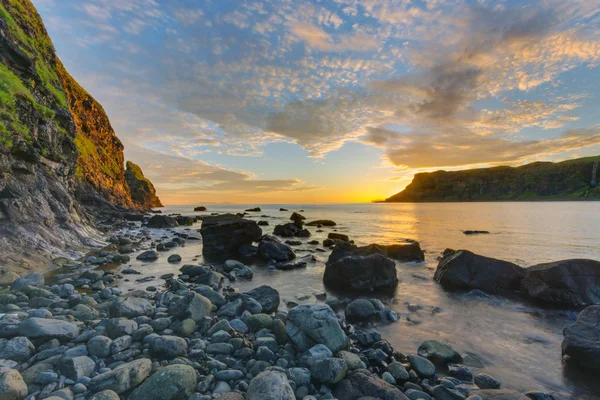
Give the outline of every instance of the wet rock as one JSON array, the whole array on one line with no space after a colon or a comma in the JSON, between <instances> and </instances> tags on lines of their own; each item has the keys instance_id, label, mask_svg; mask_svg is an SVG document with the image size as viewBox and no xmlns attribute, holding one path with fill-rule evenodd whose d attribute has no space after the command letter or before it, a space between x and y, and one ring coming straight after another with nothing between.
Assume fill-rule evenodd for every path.
<instances>
[{"instance_id":1,"label":"wet rock","mask_svg":"<svg viewBox=\"0 0 600 400\"><path fill-rule=\"evenodd\" d=\"M68 341L73 339L79 335L79 328L75 325L65 321L53 319L35 318L29 318L19 324L19 333L23 336L25 336L31 340L47 341L52 339L56 339L60 341Z\"/></svg>"},{"instance_id":2,"label":"wet rock","mask_svg":"<svg viewBox=\"0 0 600 400\"><path fill-rule=\"evenodd\" d=\"M431 391L433 395L436 400L464 400L465 396L453 389L451 389L443 385L440 385L433 387Z\"/></svg>"},{"instance_id":3,"label":"wet rock","mask_svg":"<svg viewBox=\"0 0 600 400\"><path fill-rule=\"evenodd\" d=\"M149 220L146 227L153 228L170 228L178 226L176 219L172 217L163 215L153 215Z\"/></svg>"},{"instance_id":4,"label":"wet rock","mask_svg":"<svg viewBox=\"0 0 600 400\"><path fill-rule=\"evenodd\" d=\"M183 365L170 365L156 372L136 389L133 392L128 398L128 400L187 400L195 392L196 386L196 372L191 366Z\"/></svg>"},{"instance_id":5,"label":"wet rock","mask_svg":"<svg viewBox=\"0 0 600 400\"><path fill-rule=\"evenodd\" d=\"M356 299L350 303L347 307L345 312L346 318L349 322L369 321L375 318L379 314L372 302L366 299Z\"/></svg>"},{"instance_id":6,"label":"wet rock","mask_svg":"<svg viewBox=\"0 0 600 400\"><path fill-rule=\"evenodd\" d=\"M396 361L391 363L387 366L387 371L393 376L396 381L403 382L408 381L410 377L410 375L402 363Z\"/></svg>"},{"instance_id":7,"label":"wet rock","mask_svg":"<svg viewBox=\"0 0 600 400\"><path fill-rule=\"evenodd\" d=\"M275 289L267 285L263 285L242 294L242 297L249 297L255 299L261 304L263 313L271 313L276 312L280 304L280 299L279 292Z\"/></svg>"},{"instance_id":8,"label":"wet rock","mask_svg":"<svg viewBox=\"0 0 600 400\"><path fill-rule=\"evenodd\" d=\"M371 254L366 256L353 255L342 258L333 262L328 262L324 271L323 281L327 286L341 290L373 291L379 289L390 288L395 287L398 283L395 264L392 260L380 254Z\"/></svg>"},{"instance_id":9,"label":"wet rock","mask_svg":"<svg viewBox=\"0 0 600 400\"><path fill-rule=\"evenodd\" d=\"M263 371L251 380L246 395L246 400L294 400L296 399L293 391L285 374L282 372L275 370Z\"/></svg>"},{"instance_id":10,"label":"wet rock","mask_svg":"<svg viewBox=\"0 0 600 400\"><path fill-rule=\"evenodd\" d=\"M321 219L319 220L315 220L307 223L306 225L309 226L336 226L336 224L334 221L325 219Z\"/></svg>"},{"instance_id":11,"label":"wet rock","mask_svg":"<svg viewBox=\"0 0 600 400\"><path fill-rule=\"evenodd\" d=\"M152 368L152 363L150 359L142 358L119 366L112 370L93 377L87 387L93 392L97 392L109 389L117 393L122 393L134 388L146 379Z\"/></svg>"},{"instance_id":12,"label":"wet rock","mask_svg":"<svg viewBox=\"0 0 600 400\"><path fill-rule=\"evenodd\" d=\"M525 275L525 270L517 265L506 261L496 259L478 255L466 250L458 250L451 252L447 252L438 265L434 277L444 288L453 289L480 289L490 293L502 291L515 291L520 289L522 280Z\"/></svg>"},{"instance_id":13,"label":"wet rock","mask_svg":"<svg viewBox=\"0 0 600 400\"><path fill-rule=\"evenodd\" d=\"M237 254L239 249L244 245L251 245L253 241L258 241L262 235L262 231L255 221L248 220L232 214L226 214L222 215L204 217L202 224L201 231L203 242L203 254Z\"/></svg>"},{"instance_id":14,"label":"wet rock","mask_svg":"<svg viewBox=\"0 0 600 400\"><path fill-rule=\"evenodd\" d=\"M411 366L419 376L424 378L433 376L435 373L435 365L425 358L417 355L409 355L408 360Z\"/></svg>"},{"instance_id":15,"label":"wet rock","mask_svg":"<svg viewBox=\"0 0 600 400\"><path fill-rule=\"evenodd\" d=\"M370 399L374 398L388 400L409 400L399 389L379 378L375 375L364 369L351 371L347 374L347 378L336 385L333 391L333 395L339 399L349 400Z\"/></svg>"},{"instance_id":16,"label":"wet rock","mask_svg":"<svg viewBox=\"0 0 600 400\"><path fill-rule=\"evenodd\" d=\"M144 261L153 261L157 260L160 256L160 254L156 251L152 250L148 250L143 252L136 257L137 260Z\"/></svg>"},{"instance_id":17,"label":"wet rock","mask_svg":"<svg viewBox=\"0 0 600 400\"><path fill-rule=\"evenodd\" d=\"M347 346L348 340L337 319L334 312L329 306L322 304L313 304L311 305L300 305L289 310L286 323L286 331L293 343L297 346L300 351L305 351L317 344L323 344L333 352L341 350Z\"/></svg>"},{"instance_id":18,"label":"wet rock","mask_svg":"<svg viewBox=\"0 0 600 400\"><path fill-rule=\"evenodd\" d=\"M405 244L383 245L375 244L359 247L349 242L342 241L335 246L328 260L328 263L332 263L345 257L350 256L365 256L371 254L380 254L395 260L407 262L419 262L424 261L424 254L418 242L413 242Z\"/></svg>"},{"instance_id":19,"label":"wet rock","mask_svg":"<svg viewBox=\"0 0 600 400\"><path fill-rule=\"evenodd\" d=\"M525 269L525 276L521 284L530 297L552 303L570 306L584 306L596 304L600 304L600 261L585 259L571 259L555 262L535 265Z\"/></svg>"},{"instance_id":20,"label":"wet rock","mask_svg":"<svg viewBox=\"0 0 600 400\"><path fill-rule=\"evenodd\" d=\"M499 389L501 385L501 383L497 380L488 374L480 373L481 374L477 374L474 378L474 383L481 389Z\"/></svg>"},{"instance_id":21,"label":"wet rock","mask_svg":"<svg viewBox=\"0 0 600 400\"><path fill-rule=\"evenodd\" d=\"M17 400L24 399L27 395L28 389L20 373L14 369L4 367L0 367L0 399L7 400Z\"/></svg>"},{"instance_id":22,"label":"wet rock","mask_svg":"<svg viewBox=\"0 0 600 400\"><path fill-rule=\"evenodd\" d=\"M115 339L121 336L128 335L133 335L138 328L138 324L134 321L126 318L111 318L106 325L106 329L105 331L108 337Z\"/></svg>"},{"instance_id":23,"label":"wet rock","mask_svg":"<svg viewBox=\"0 0 600 400\"><path fill-rule=\"evenodd\" d=\"M426 358L435 363L442 364L454 363L458 363L462 362L462 356L458 353L448 345L440 342L436 340L427 340L420 345L418 349L418 355Z\"/></svg>"},{"instance_id":24,"label":"wet rock","mask_svg":"<svg viewBox=\"0 0 600 400\"><path fill-rule=\"evenodd\" d=\"M484 400L532 400L524 394L512 390L502 389L487 389L485 390L478 390L470 391L468 395L476 395L480 396Z\"/></svg>"},{"instance_id":25,"label":"wet rock","mask_svg":"<svg viewBox=\"0 0 600 400\"><path fill-rule=\"evenodd\" d=\"M212 309L212 304L209 299L195 292L189 292L185 295L174 299L169 306L169 313L182 319L191 319L196 322L198 322L209 316Z\"/></svg>"},{"instance_id":26,"label":"wet rock","mask_svg":"<svg viewBox=\"0 0 600 400\"><path fill-rule=\"evenodd\" d=\"M316 361L312 368L312 375L317 381L328 384L335 384L344 379L348 370L346 362L340 358L325 358L325 359Z\"/></svg>"},{"instance_id":27,"label":"wet rock","mask_svg":"<svg viewBox=\"0 0 600 400\"><path fill-rule=\"evenodd\" d=\"M287 245L279 241L275 236L265 235L261 240L258 247L258 253L260 257L267 261L272 260L278 262L282 262L289 261L295 258L296 255L292 249Z\"/></svg>"},{"instance_id":28,"label":"wet rock","mask_svg":"<svg viewBox=\"0 0 600 400\"><path fill-rule=\"evenodd\" d=\"M576 323L570 326L564 330L564 339L562 343L562 351L563 357L566 357L568 362L576 364L584 368L591 369L600 369L600 305L594 305L588 307L578 314Z\"/></svg>"},{"instance_id":29,"label":"wet rock","mask_svg":"<svg viewBox=\"0 0 600 400\"><path fill-rule=\"evenodd\" d=\"M170 263L177 263L181 261L182 259L180 255L176 254L173 254L169 256L167 260Z\"/></svg>"},{"instance_id":30,"label":"wet rock","mask_svg":"<svg viewBox=\"0 0 600 400\"><path fill-rule=\"evenodd\" d=\"M271 329L272 325L272 319L269 315L263 314L256 314L247 317L244 321L248 327L251 332L257 332L263 329Z\"/></svg>"}]
</instances>

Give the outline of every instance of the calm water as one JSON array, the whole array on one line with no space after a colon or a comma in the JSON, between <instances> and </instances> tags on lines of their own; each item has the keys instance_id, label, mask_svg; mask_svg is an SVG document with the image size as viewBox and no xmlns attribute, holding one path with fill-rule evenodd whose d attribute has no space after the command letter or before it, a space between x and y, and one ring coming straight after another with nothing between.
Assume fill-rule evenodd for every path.
<instances>
[{"instance_id":1,"label":"calm water","mask_svg":"<svg viewBox=\"0 0 600 400\"><path fill-rule=\"evenodd\" d=\"M338 223L337 230L346 233L360 245L374 243L390 244L412 239L419 241L427 254L425 263L397 263L398 275L401 281L393 297L380 297L393 309L402 315L401 321L377 328L398 350L406 353L415 352L421 342L427 339L437 339L447 342L463 354L473 354L482 361L484 367L471 369L475 372L483 371L501 380L504 387L522 390L539 390L559 392L573 399L596 399L600 390L598 379L564 367L561 361L562 329L574 322L577 312L544 308L531 304L501 298L479 299L442 290L432 279L439 255L445 248L466 249L485 255L512 261L523 266L569 258L585 258L600 259L600 203L485 203L297 205L260 205L262 211L248 218L268 220L270 225L262 230L271 234L274 225L287 221L292 211L302 210L307 219L333 219ZM284 308L286 300L301 303L315 302L314 294L326 291L321 280L325 262L329 254L316 252L317 263L296 271L268 271L264 265L254 265L254 281L234 283L242 292L265 283L279 290ZM167 272L177 272L179 266L169 265L164 255L158 262L143 264L134 260L130 265L147 275L159 276ZM186 246L175 250L183 257L183 263L202 262L201 244L189 242ZM209 212L238 212L257 205L207 205ZM193 206L166 207L162 212L194 215ZM324 232L316 233L316 228L309 228L314 234L309 240L326 238L331 228L323 228ZM305 245L294 248L299 256L313 252L315 246ZM463 235L462 230L490 230L490 235ZM408 304L422 307L419 311L409 313ZM441 313L431 313L432 307L440 307ZM149 230L158 237L165 231ZM143 286L162 284L159 279ZM123 286L141 286L130 281ZM290 212L279 212L280 207L288 208ZM199 223L192 227L192 232L201 227Z\"/></svg>"}]
</instances>

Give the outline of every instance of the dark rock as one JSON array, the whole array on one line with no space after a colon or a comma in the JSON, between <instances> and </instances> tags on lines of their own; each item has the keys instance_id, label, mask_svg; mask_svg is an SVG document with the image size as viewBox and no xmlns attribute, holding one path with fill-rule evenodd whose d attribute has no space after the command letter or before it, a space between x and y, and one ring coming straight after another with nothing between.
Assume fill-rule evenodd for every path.
<instances>
[{"instance_id":1,"label":"dark rock","mask_svg":"<svg viewBox=\"0 0 600 400\"><path fill-rule=\"evenodd\" d=\"M243 297L249 297L255 299L261 304L263 313L271 313L276 312L278 308L280 303L280 299L279 292L275 289L267 285L263 285L242 294Z\"/></svg>"},{"instance_id":2,"label":"dark rock","mask_svg":"<svg viewBox=\"0 0 600 400\"><path fill-rule=\"evenodd\" d=\"M516 291L520 289L522 280L525 275L525 270L517 265L506 261L496 259L478 255L466 250L459 250L446 254L439 263L433 278L445 288L452 289L480 289L488 292L511 291Z\"/></svg>"},{"instance_id":3,"label":"dark rock","mask_svg":"<svg viewBox=\"0 0 600 400\"><path fill-rule=\"evenodd\" d=\"M565 329L564 333L565 337L562 343L562 354L567 357L567 361L588 369L600 369L600 305L594 305L586 308L579 314L576 323Z\"/></svg>"},{"instance_id":4,"label":"dark rock","mask_svg":"<svg viewBox=\"0 0 600 400\"><path fill-rule=\"evenodd\" d=\"M148 220L147 226L151 228L170 228L178 226L176 219L172 217L163 215L154 215Z\"/></svg>"},{"instance_id":5,"label":"dark rock","mask_svg":"<svg viewBox=\"0 0 600 400\"><path fill-rule=\"evenodd\" d=\"M440 342L436 340L427 340L420 345L418 349L418 355L426 358L435 363L442 364L454 363L458 363L462 362L462 356L453 349L448 345Z\"/></svg>"},{"instance_id":6,"label":"dark rock","mask_svg":"<svg viewBox=\"0 0 600 400\"><path fill-rule=\"evenodd\" d=\"M52 339L56 339L60 341L70 341L79 335L79 328L75 325L65 321L53 319L37 318L29 318L19 324L19 331L22 336L25 336L31 340L47 341Z\"/></svg>"},{"instance_id":7,"label":"dark rock","mask_svg":"<svg viewBox=\"0 0 600 400\"><path fill-rule=\"evenodd\" d=\"M333 391L333 395L337 398L347 400L371 399L394 400L410 400L398 388L384 381L368 371L363 369L348 372L346 378L336 385Z\"/></svg>"},{"instance_id":8,"label":"dark rock","mask_svg":"<svg viewBox=\"0 0 600 400\"><path fill-rule=\"evenodd\" d=\"M157 260L160 256L160 255L157 251L151 250L147 250L140 254L136 257L137 260L146 261L153 261Z\"/></svg>"},{"instance_id":9,"label":"dark rock","mask_svg":"<svg viewBox=\"0 0 600 400\"><path fill-rule=\"evenodd\" d=\"M260 212L262 211L260 207L256 207L254 208L247 209L244 211L249 212Z\"/></svg>"},{"instance_id":10,"label":"dark rock","mask_svg":"<svg viewBox=\"0 0 600 400\"><path fill-rule=\"evenodd\" d=\"M530 297L552 303L570 306L585 306L595 304L600 304L600 261L585 259L572 259L536 265L526 268L522 285Z\"/></svg>"},{"instance_id":11,"label":"dark rock","mask_svg":"<svg viewBox=\"0 0 600 400\"><path fill-rule=\"evenodd\" d=\"M336 224L335 222L331 220L321 219L322 220L318 220L312 221L306 224L308 226L336 226Z\"/></svg>"},{"instance_id":12,"label":"dark rock","mask_svg":"<svg viewBox=\"0 0 600 400\"><path fill-rule=\"evenodd\" d=\"M358 299L351 302L347 307L345 312L346 318L349 322L358 322L371 321L377 316L378 312L372 302L366 299Z\"/></svg>"},{"instance_id":13,"label":"dark rock","mask_svg":"<svg viewBox=\"0 0 600 400\"><path fill-rule=\"evenodd\" d=\"M391 288L396 286L398 282L395 265L393 261L386 257L380 254L370 254L366 256L348 256L331 263L327 262L323 278L325 285L334 288L342 290L373 291L378 289Z\"/></svg>"},{"instance_id":14,"label":"dark rock","mask_svg":"<svg viewBox=\"0 0 600 400\"><path fill-rule=\"evenodd\" d=\"M351 255L365 256L371 254L380 254L399 261L410 262L414 261L419 262L424 261L424 254L418 242L412 242L407 244L384 245L372 244L365 246L359 247L349 242L342 241L337 243L328 260L328 263L332 263L338 260Z\"/></svg>"},{"instance_id":15,"label":"dark rock","mask_svg":"<svg viewBox=\"0 0 600 400\"><path fill-rule=\"evenodd\" d=\"M44 285L45 282L43 273L32 273L21 277L17 279L11 284L10 289L13 291L17 291L27 286L39 287Z\"/></svg>"},{"instance_id":16,"label":"dark rock","mask_svg":"<svg viewBox=\"0 0 600 400\"><path fill-rule=\"evenodd\" d=\"M344 241L348 242L350 240L348 236L348 235L335 232L330 232L328 235L328 239L331 239Z\"/></svg>"},{"instance_id":17,"label":"dark rock","mask_svg":"<svg viewBox=\"0 0 600 400\"><path fill-rule=\"evenodd\" d=\"M236 254L243 245L251 245L253 241L258 241L262 235L262 231L255 221L248 220L232 214L226 214L222 215L203 217L201 232L203 240L203 254L213 255L218 254Z\"/></svg>"},{"instance_id":18,"label":"dark rock","mask_svg":"<svg viewBox=\"0 0 600 400\"><path fill-rule=\"evenodd\" d=\"M474 390L469 392L470 396L474 395L478 395L484 400L532 400L524 394L512 390L504 389L487 389L485 390Z\"/></svg>"},{"instance_id":19,"label":"dark rock","mask_svg":"<svg viewBox=\"0 0 600 400\"><path fill-rule=\"evenodd\" d=\"M200 207L196 207L195 206L194 211L198 212L202 212L207 211L207 208L204 206L198 206Z\"/></svg>"},{"instance_id":20,"label":"dark rock","mask_svg":"<svg viewBox=\"0 0 600 400\"><path fill-rule=\"evenodd\" d=\"M308 263L301 261L297 262L281 263L276 263L275 268L281 270L290 270L306 268Z\"/></svg>"},{"instance_id":21,"label":"dark rock","mask_svg":"<svg viewBox=\"0 0 600 400\"><path fill-rule=\"evenodd\" d=\"M169 365L155 373L138 387L128 398L128 400L188 400L195 391L197 382L195 369L190 366L186 365Z\"/></svg>"},{"instance_id":22,"label":"dark rock","mask_svg":"<svg viewBox=\"0 0 600 400\"><path fill-rule=\"evenodd\" d=\"M296 398L293 390L290 385L285 373L275 370L263 371L251 380L246 395L246 400L295 400Z\"/></svg>"},{"instance_id":23,"label":"dark rock","mask_svg":"<svg viewBox=\"0 0 600 400\"><path fill-rule=\"evenodd\" d=\"M295 258L297 256L294 252L289 246L285 244L280 242L275 236L265 235L261 240L258 247L258 253L260 257L267 261L272 260L278 262L282 262L289 261Z\"/></svg>"},{"instance_id":24,"label":"dark rock","mask_svg":"<svg viewBox=\"0 0 600 400\"><path fill-rule=\"evenodd\" d=\"M152 361L146 358L142 358L119 366L112 370L96 376L92 378L88 386L92 392L96 392L110 389L117 393L122 393L131 390L144 381L151 371L152 367Z\"/></svg>"},{"instance_id":25,"label":"dark rock","mask_svg":"<svg viewBox=\"0 0 600 400\"><path fill-rule=\"evenodd\" d=\"M489 231L481 230L466 230L462 232L464 233L462 234L468 235L483 234L487 234L491 233Z\"/></svg>"}]
</instances>

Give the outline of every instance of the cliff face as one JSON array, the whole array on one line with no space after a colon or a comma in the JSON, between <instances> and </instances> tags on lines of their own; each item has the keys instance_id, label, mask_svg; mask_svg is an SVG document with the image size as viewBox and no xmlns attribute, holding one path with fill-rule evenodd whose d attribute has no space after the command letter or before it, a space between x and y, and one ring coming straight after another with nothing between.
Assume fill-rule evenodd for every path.
<instances>
[{"instance_id":1,"label":"cliff face","mask_svg":"<svg viewBox=\"0 0 600 400\"><path fill-rule=\"evenodd\" d=\"M93 227L89 211L95 210L92 206L101 205L103 210L121 210L135 206L125 180L123 161L123 146L114 133L102 108L66 71L56 56L54 48L40 17L29 0L0 0L0 249L0 281L28 269L42 269L52 256L67 255L69 251L94 244L98 234Z\"/></svg>"},{"instance_id":2,"label":"cliff face","mask_svg":"<svg viewBox=\"0 0 600 400\"><path fill-rule=\"evenodd\" d=\"M524 201L547 200L600 200L600 170L600 156L565 161L558 163L538 162L514 168L507 166L451 172L443 171L416 174L412 182L401 192L387 199L386 202L489 201Z\"/></svg>"},{"instance_id":3,"label":"cliff face","mask_svg":"<svg viewBox=\"0 0 600 400\"><path fill-rule=\"evenodd\" d=\"M145 209L156 207L163 207L160 200L156 195L155 189L153 185L143 174L141 168L137 165L130 161L127 161L126 167L125 178L131 194L131 197L135 203Z\"/></svg>"}]
</instances>

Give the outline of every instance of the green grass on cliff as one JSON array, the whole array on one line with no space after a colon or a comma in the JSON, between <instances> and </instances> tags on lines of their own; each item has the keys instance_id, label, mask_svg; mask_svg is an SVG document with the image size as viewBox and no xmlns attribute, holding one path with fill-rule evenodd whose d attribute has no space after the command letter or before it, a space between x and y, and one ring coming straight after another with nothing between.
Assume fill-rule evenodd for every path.
<instances>
[{"instance_id":1,"label":"green grass on cliff","mask_svg":"<svg viewBox=\"0 0 600 400\"><path fill-rule=\"evenodd\" d=\"M34 99L29 89L25 87L21 80L3 64L0 64L0 143L3 147L12 148L13 144L12 139L12 131L24 135L28 133L28 129L21 121L17 109L17 97L21 97L34 104L36 104Z\"/></svg>"}]
</instances>

